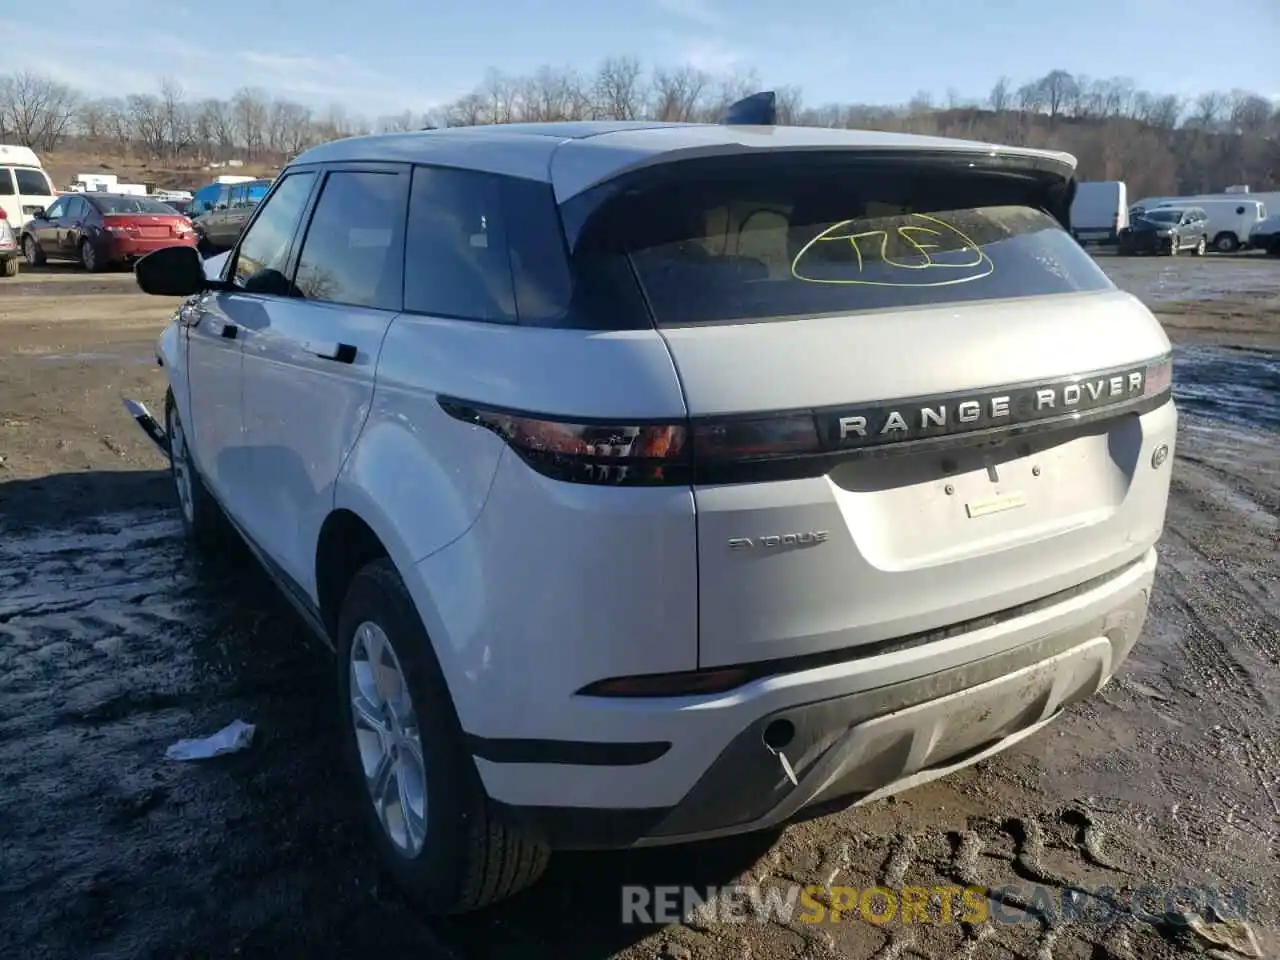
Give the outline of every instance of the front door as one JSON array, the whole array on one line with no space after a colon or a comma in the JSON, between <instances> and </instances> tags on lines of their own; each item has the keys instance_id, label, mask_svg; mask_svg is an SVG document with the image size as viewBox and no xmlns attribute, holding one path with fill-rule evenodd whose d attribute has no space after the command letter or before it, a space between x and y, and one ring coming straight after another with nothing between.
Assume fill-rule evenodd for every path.
<instances>
[{"instance_id":1,"label":"front door","mask_svg":"<svg viewBox=\"0 0 1280 960\"><path fill-rule=\"evenodd\" d=\"M386 165L335 167L327 171L298 252L290 297L269 298L256 310L244 309L245 341L244 417L253 475L252 531L259 545L295 582L314 595L315 548L322 523L332 508L334 483L365 422L372 399L379 350L388 327L402 306L404 224L409 176L405 169Z\"/></svg>"},{"instance_id":2,"label":"front door","mask_svg":"<svg viewBox=\"0 0 1280 960\"><path fill-rule=\"evenodd\" d=\"M235 290L205 294L191 312L196 321L189 329L190 443L199 471L232 518L243 526L251 522L253 494L242 409L242 362L246 328L284 288L283 281L294 238L314 184L315 174L302 172L286 178L267 204L234 258L228 262L225 278L232 280Z\"/></svg>"},{"instance_id":3,"label":"front door","mask_svg":"<svg viewBox=\"0 0 1280 960\"><path fill-rule=\"evenodd\" d=\"M47 256L61 256L58 240L58 223L65 214L71 198L63 197L51 204L41 216L28 222L27 231L35 240L41 251Z\"/></svg>"}]
</instances>

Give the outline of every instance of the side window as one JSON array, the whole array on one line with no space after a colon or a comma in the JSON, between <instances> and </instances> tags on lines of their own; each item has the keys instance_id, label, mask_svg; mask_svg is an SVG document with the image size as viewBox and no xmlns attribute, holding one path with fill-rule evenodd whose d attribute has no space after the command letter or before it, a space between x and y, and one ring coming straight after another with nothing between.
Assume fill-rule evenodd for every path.
<instances>
[{"instance_id":1,"label":"side window","mask_svg":"<svg viewBox=\"0 0 1280 960\"><path fill-rule=\"evenodd\" d=\"M0 196L11 196L16 195L16 190L12 176L11 169L6 167L0 167Z\"/></svg>"},{"instance_id":2,"label":"side window","mask_svg":"<svg viewBox=\"0 0 1280 960\"><path fill-rule=\"evenodd\" d=\"M212 206L214 210L226 209L228 205L230 196L230 186L226 185L221 185L213 201Z\"/></svg>"},{"instance_id":3,"label":"side window","mask_svg":"<svg viewBox=\"0 0 1280 960\"><path fill-rule=\"evenodd\" d=\"M413 174L406 241L404 307L410 311L438 316L497 322L516 323L517 312L502 202L501 179L494 175L452 169L416 167Z\"/></svg>"},{"instance_id":4,"label":"side window","mask_svg":"<svg viewBox=\"0 0 1280 960\"><path fill-rule=\"evenodd\" d=\"M14 168L13 172L16 180L18 193L22 195L33 196L50 196L54 194L46 174L42 171L28 168Z\"/></svg>"},{"instance_id":5,"label":"side window","mask_svg":"<svg viewBox=\"0 0 1280 960\"><path fill-rule=\"evenodd\" d=\"M229 203L229 208L235 208L245 206L247 193L245 185L236 185L231 188Z\"/></svg>"},{"instance_id":6,"label":"side window","mask_svg":"<svg viewBox=\"0 0 1280 960\"><path fill-rule=\"evenodd\" d=\"M65 198L60 198L49 206L45 211L44 218L48 220L55 220L60 218L66 216L69 203Z\"/></svg>"},{"instance_id":7,"label":"side window","mask_svg":"<svg viewBox=\"0 0 1280 960\"><path fill-rule=\"evenodd\" d=\"M64 216L74 220L84 220L88 215L89 211L87 202L83 198L77 197L69 198Z\"/></svg>"},{"instance_id":8,"label":"side window","mask_svg":"<svg viewBox=\"0 0 1280 960\"><path fill-rule=\"evenodd\" d=\"M301 249L295 283L295 294L311 300L400 311L402 298L404 195L406 178L396 173L337 171L330 173L325 181Z\"/></svg>"},{"instance_id":9,"label":"side window","mask_svg":"<svg viewBox=\"0 0 1280 960\"><path fill-rule=\"evenodd\" d=\"M313 172L288 175L269 199L240 242L232 275L233 284L247 292L286 295L290 287L285 272L293 238L303 214L315 177Z\"/></svg>"}]
</instances>

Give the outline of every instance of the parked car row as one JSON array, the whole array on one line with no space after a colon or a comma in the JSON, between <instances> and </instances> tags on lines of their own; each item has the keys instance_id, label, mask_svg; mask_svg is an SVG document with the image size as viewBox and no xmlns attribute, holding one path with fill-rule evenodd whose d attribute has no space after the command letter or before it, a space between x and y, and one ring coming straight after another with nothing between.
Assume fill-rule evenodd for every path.
<instances>
[{"instance_id":1,"label":"parked car row","mask_svg":"<svg viewBox=\"0 0 1280 960\"><path fill-rule=\"evenodd\" d=\"M50 259L79 261L86 270L95 272L131 262L155 249L178 245L195 246L197 242L192 222L165 203L146 197L93 193L62 195L47 208L36 208L20 231L20 246L28 265L40 266Z\"/></svg>"},{"instance_id":2,"label":"parked car row","mask_svg":"<svg viewBox=\"0 0 1280 960\"><path fill-rule=\"evenodd\" d=\"M151 251L166 246L195 246L207 257L232 247L273 181L248 177L221 177L190 195L166 193L152 197L107 186L59 192L35 153L27 147L0 145L0 277L17 276L22 258L33 267L51 260L79 261L87 270L97 271L133 261Z\"/></svg>"}]
</instances>

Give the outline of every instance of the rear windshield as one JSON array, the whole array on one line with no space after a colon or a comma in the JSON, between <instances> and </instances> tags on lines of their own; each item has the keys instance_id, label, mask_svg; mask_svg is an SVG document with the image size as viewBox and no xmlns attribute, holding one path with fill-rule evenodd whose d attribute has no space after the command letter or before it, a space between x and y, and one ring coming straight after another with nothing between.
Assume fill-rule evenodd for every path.
<instances>
[{"instance_id":1,"label":"rear windshield","mask_svg":"<svg viewBox=\"0 0 1280 960\"><path fill-rule=\"evenodd\" d=\"M790 169L786 175L722 177L670 182L630 194L608 216L612 242L622 244L658 326L804 316L1112 289L1111 281L1052 216L1038 209L1044 188L1027 178L900 169L876 172Z\"/></svg>"},{"instance_id":2,"label":"rear windshield","mask_svg":"<svg viewBox=\"0 0 1280 960\"><path fill-rule=\"evenodd\" d=\"M151 198L126 196L98 196L92 201L103 214L144 214L173 215L176 211L165 203Z\"/></svg>"}]
</instances>

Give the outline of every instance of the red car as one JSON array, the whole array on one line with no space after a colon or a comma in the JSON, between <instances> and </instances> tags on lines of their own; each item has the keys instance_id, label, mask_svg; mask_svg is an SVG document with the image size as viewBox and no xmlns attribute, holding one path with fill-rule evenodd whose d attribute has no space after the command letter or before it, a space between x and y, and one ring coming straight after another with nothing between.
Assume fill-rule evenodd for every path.
<instances>
[{"instance_id":1,"label":"red car","mask_svg":"<svg viewBox=\"0 0 1280 960\"><path fill-rule=\"evenodd\" d=\"M49 259L79 260L85 269L96 272L117 264L128 263L154 250L169 246L195 246L196 240L191 221L164 203L149 197L86 192L59 196L46 210L38 210L23 227L21 245L28 264L39 266Z\"/></svg>"}]
</instances>

